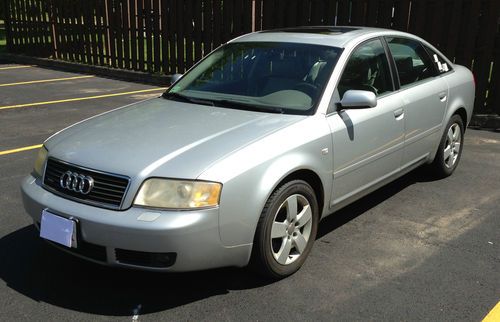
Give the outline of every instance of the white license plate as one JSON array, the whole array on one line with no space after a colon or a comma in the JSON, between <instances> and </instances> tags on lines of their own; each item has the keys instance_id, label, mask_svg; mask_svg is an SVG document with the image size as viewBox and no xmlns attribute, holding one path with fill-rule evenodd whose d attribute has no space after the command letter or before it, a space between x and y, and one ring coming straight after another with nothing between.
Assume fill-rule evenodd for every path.
<instances>
[{"instance_id":1,"label":"white license plate","mask_svg":"<svg viewBox=\"0 0 500 322\"><path fill-rule=\"evenodd\" d=\"M40 237L41 237L46 239L68 247L77 247L76 230L76 223L75 221L58 216L44 209L42 213L40 232Z\"/></svg>"}]
</instances>

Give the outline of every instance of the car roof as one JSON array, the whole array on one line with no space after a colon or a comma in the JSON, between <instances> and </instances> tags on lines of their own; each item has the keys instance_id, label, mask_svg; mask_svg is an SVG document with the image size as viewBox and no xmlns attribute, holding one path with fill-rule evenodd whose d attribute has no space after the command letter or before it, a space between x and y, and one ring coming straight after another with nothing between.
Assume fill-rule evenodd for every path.
<instances>
[{"instance_id":1,"label":"car roof","mask_svg":"<svg viewBox=\"0 0 500 322\"><path fill-rule=\"evenodd\" d=\"M313 44L325 45L343 48L349 43L359 39L366 38L389 35L396 35L414 38L419 38L410 34L398 31L387 29L367 27L347 26L304 26L300 27L294 27L260 31L240 36L230 42L287 42Z\"/></svg>"}]
</instances>

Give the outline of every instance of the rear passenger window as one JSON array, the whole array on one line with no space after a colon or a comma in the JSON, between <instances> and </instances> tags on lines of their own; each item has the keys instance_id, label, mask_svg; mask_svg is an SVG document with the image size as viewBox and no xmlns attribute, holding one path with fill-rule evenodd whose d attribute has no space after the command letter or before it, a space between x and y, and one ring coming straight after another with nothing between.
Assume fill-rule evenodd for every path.
<instances>
[{"instance_id":1,"label":"rear passenger window","mask_svg":"<svg viewBox=\"0 0 500 322\"><path fill-rule=\"evenodd\" d=\"M403 87L422 80L432 77L436 75L432 60L423 47L419 42L410 39L402 38L394 38L388 37L386 39L392 55L395 61L401 86Z\"/></svg>"},{"instance_id":2,"label":"rear passenger window","mask_svg":"<svg viewBox=\"0 0 500 322\"><path fill-rule=\"evenodd\" d=\"M341 98L347 90L364 90L374 92L378 97L382 94L393 90L392 80L390 75L388 63L384 48L380 40L376 39L365 43L360 46L353 52L346 65L338 86L339 94Z\"/></svg>"}]
</instances>

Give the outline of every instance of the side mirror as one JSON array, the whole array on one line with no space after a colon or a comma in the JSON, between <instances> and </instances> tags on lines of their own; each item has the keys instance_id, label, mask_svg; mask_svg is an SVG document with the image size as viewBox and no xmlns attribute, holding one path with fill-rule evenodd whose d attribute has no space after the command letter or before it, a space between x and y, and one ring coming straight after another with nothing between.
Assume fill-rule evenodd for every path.
<instances>
[{"instance_id":1,"label":"side mirror","mask_svg":"<svg viewBox=\"0 0 500 322\"><path fill-rule=\"evenodd\" d=\"M178 81L183 75L184 74L175 74L171 76L170 81L170 85L171 85Z\"/></svg>"},{"instance_id":2,"label":"side mirror","mask_svg":"<svg viewBox=\"0 0 500 322\"><path fill-rule=\"evenodd\" d=\"M347 90L344 94L340 103L343 108L371 108L377 106L377 100L376 96L373 92L361 90Z\"/></svg>"}]
</instances>

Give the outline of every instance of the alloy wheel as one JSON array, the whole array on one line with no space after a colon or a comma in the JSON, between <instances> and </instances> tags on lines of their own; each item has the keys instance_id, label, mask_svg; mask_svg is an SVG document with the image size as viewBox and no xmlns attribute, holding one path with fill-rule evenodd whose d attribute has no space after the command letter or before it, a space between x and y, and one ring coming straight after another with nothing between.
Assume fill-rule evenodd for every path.
<instances>
[{"instance_id":1,"label":"alloy wheel","mask_svg":"<svg viewBox=\"0 0 500 322\"><path fill-rule=\"evenodd\" d=\"M452 168L455 164L458 158L460 152L461 146L461 131L460 127L457 123L453 123L450 127L448 131L445 146L443 153L444 164L448 168Z\"/></svg>"},{"instance_id":2,"label":"alloy wheel","mask_svg":"<svg viewBox=\"0 0 500 322\"><path fill-rule=\"evenodd\" d=\"M311 236L312 220L312 210L309 201L303 196L299 194L292 194L279 207L275 215L271 230L271 250L274 258L280 265L287 265L292 263L298 259L305 250Z\"/></svg>"}]
</instances>

